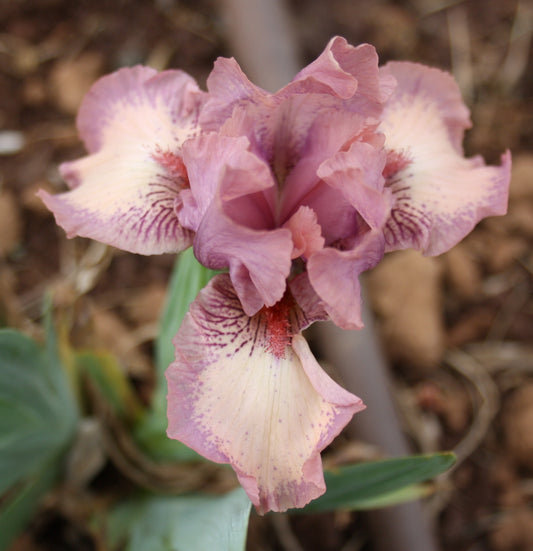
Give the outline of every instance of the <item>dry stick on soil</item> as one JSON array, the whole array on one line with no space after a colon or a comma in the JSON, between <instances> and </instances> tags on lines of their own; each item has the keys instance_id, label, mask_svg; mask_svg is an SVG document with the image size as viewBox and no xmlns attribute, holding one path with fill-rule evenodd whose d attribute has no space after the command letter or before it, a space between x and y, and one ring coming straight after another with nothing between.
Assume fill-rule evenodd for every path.
<instances>
[{"instance_id":1,"label":"dry stick on soil","mask_svg":"<svg viewBox=\"0 0 533 551\"><path fill-rule=\"evenodd\" d=\"M359 438L378 446L386 455L397 456L408 455L411 451L402 430L393 400L388 369L367 302L363 298L363 320L366 326L360 331L345 331L329 323L321 325L319 338L321 350L326 360L336 366L347 388L355 392L364 399L368 409L357 415L347 429L354 438ZM412 502L395 507L368 512L375 548L381 551L431 551L436 549L429 520L425 515L420 502Z\"/></svg>"},{"instance_id":2,"label":"dry stick on soil","mask_svg":"<svg viewBox=\"0 0 533 551\"><path fill-rule=\"evenodd\" d=\"M217 488L228 489L228 479L233 486L233 477L228 478L228 471L213 463L207 462L196 462L192 464L171 462L161 462L148 457L132 437L128 428L105 399L95 384L88 380L86 386L92 407L99 422L102 446L106 454L121 473L141 487L157 493L181 493L199 490L209 484L211 488Z\"/></svg>"},{"instance_id":3,"label":"dry stick on soil","mask_svg":"<svg viewBox=\"0 0 533 551\"><path fill-rule=\"evenodd\" d=\"M499 408L499 391L492 378L484 366L479 363L471 356L458 350L448 352L445 358L446 363L469 382L476 391L480 398L479 404L473 395L472 398L473 408L475 413L469 431L454 449L457 459L456 465L460 464L477 449L485 437L490 426Z\"/></svg>"},{"instance_id":4,"label":"dry stick on soil","mask_svg":"<svg viewBox=\"0 0 533 551\"><path fill-rule=\"evenodd\" d=\"M359 413L355 424L349 425L352 435L378 445L387 453L393 455L404 455L409 453L409 448L400 428L389 391L387 369L371 324L371 313L366 311L367 327L361 332L356 333L341 330L330 324L323 324L322 341L326 344L335 343L330 358L346 382L348 389L360 395L370 405L369 395L373 395L372 404L366 422L361 422ZM282 0L226 0L223 4L228 25L228 38L237 58L253 81L268 90L276 90L288 83L301 67L294 36L291 29L287 12ZM368 515L375 529L374 536L377 551L432 551L436 548L431 534L431 530L418 501L386 510L373 512ZM339 349L351 349L345 354L339 354ZM358 358L366 357L368 361L359 363ZM363 368L356 371L354 361Z\"/></svg>"},{"instance_id":5,"label":"dry stick on soil","mask_svg":"<svg viewBox=\"0 0 533 551\"><path fill-rule=\"evenodd\" d=\"M500 395L498 388L485 365L478 361L473 356L458 350L447 352L445 359L445 363L468 382L470 386L469 390L472 405L473 417L469 430L453 450L457 458L454 470L476 450L484 439L499 409ZM431 504L431 509L434 516L441 512L450 500L453 489L449 488L447 492L443 486L440 493L432 497Z\"/></svg>"},{"instance_id":6,"label":"dry stick on soil","mask_svg":"<svg viewBox=\"0 0 533 551\"><path fill-rule=\"evenodd\" d=\"M473 343L468 346L467 353L479 363L483 364L490 373L496 373L510 371L523 374L533 373L533 346L519 342L483 342L479 343Z\"/></svg>"},{"instance_id":7,"label":"dry stick on soil","mask_svg":"<svg viewBox=\"0 0 533 551\"><path fill-rule=\"evenodd\" d=\"M227 28L227 37L233 50L245 72L251 81L269 91L275 91L287 84L301 68L298 50L285 5L283 0L225 0L223 4L224 10L224 17Z\"/></svg>"},{"instance_id":8,"label":"dry stick on soil","mask_svg":"<svg viewBox=\"0 0 533 551\"><path fill-rule=\"evenodd\" d=\"M530 0L520 0L518 3L510 39L508 52L500 74L501 83L505 90L510 91L516 86L526 71L529 57L529 53L533 35L533 6Z\"/></svg>"},{"instance_id":9,"label":"dry stick on soil","mask_svg":"<svg viewBox=\"0 0 533 551\"><path fill-rule=\"evenodd\" d=\"M470 40L470 36L468 24L468 16L466 6L462 5L458 5L447 10L447 16L452 65L452 71L460 87L461 91L467 102L471 102L474 95L474 80L473 69L471 61Z\"/></svg>"},{"instance_id":10,"label":"dry stick on soil","mask_svg":"<svg viewBox=\"0 0 533 551\"><path fill-rule=\"evenodd\" d=\"M289 520L288 515L284 514L275 514L270 516L270 520L282 547L288 551L305 551L297 538L293 532Z\"/></svg>"}]
</instances>

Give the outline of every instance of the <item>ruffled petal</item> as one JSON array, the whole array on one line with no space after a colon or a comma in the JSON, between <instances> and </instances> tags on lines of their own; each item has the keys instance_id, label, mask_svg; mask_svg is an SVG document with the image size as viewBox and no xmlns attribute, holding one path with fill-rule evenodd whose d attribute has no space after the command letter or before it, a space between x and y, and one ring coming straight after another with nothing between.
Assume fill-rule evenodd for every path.
<instances>
[{"instance_id":1,"label":"ruffled petal","mask_svg":"<svg viewBox=\"0 0 533 551\"><path fill-rule=\"evenodd\" d=\"M324 302L322 301L310 283L308 273L305 271L293 278L287 283L291 294L298 306L297 315L293 324L295 332L301 332L313 323L317 321L325 321L329 320L329 316L326 311Z\"/></svg>"},{"instance_id":2,"label":"ruffled petal","mask_svg":"<svg viewBox=\"0 0 533 551\"><path fill-rule=\"evenodd\" d=\"M371 229L381 229L390 211L389 196L383 189L385 181L382 173L385 166L386 156L385 150L377 149L368 143L360 142L354 142L348 151L341 151L323 163L317 171L318 176L335 189L339 190L350 205L354 207Z\"/></svg>"},{"instance_id":3,"label":"ruffled petal","mask_svg":"<svg viewBox=\"0 0 533 551\"><path fill-rule=\"evenodd\" d=\"M290 273L292 246L291 232L287 229L263 230L255 230L237 224L224 213L223 205L217 197L203 219L194 240L195 255L201 263L213 269L222 269L229 268L229 273L247 315L253 315L264 306L272 306L282 298L286 287L286 279Z\"/></svg>"},{"instance_id":4,"label":"ruffled petal","mask_svg":"<svg viewBox=\"0 0 533 551\"><path fill-rule=\"evenodd\" d=\"M184 141L196 134L198 113L204 97L191 77L179 71L166 71L159 74L145 66L121 70L98 81L87 95L80 109L78 123L80 134L92 154L79 160L63 164L59 169L73 191L53 196L41 191L40 196L70 237L77 235L92 238L128 251L143 254L157 254L182 250L191 244L192 233L180 225L174 211L174 205L180 191L188 186L188 178L181 154L181 147Z\"/></svg>"},{"instance_id":5,"label":"ruffled petal","mask_svg":"<svg viewBox=\"0 0 533 551\"><path fill-rule=\"evenodd\" d=\"M446 251L462 239L483 217L506 214L511 161L509 153L503 154L500 167L486 166L480 158L467 159L463 157L460 145L465 128L469 126L468 110L462 103L457 86L449 75L441 71L410 63L389 63L385 69L398 79L398 88L386 106L380 130L387 136L385 146L389 153L389 161L385 171L393 202L390 216L386 224L385 233L387 251L408 248L420 249L425 255L436 255Z\"/></svg>"},{"instance_id":6,"label":"ruffled petal","mask_svg":"<svg viewBox=\"0 0 533 551\"><path fill-rule=\"evenodd\" d=\"M288 173L281 192L282 196L282 203L281 218L285 219L296 210L298 205L307 200L308 195L314 192L313 188L320 185L320 179L316 172L321 164L341 150L348 148L353 141L366 139L369 128L364 117L358 114L349 112L334 104L324 107L310 118L312 122L306 133L306 138L299 158L291 164L291 169ZM375 144L377 148L382 147L384 136L380 136L380 142Z\"/></svg>"},{"instance_id":7,"label":"ruffled petal","mask_svg":"<svg viewBox=\"0 0 533 551\"><path fill-rule=\"evenodd\" d=\"M183 157L187 168L190 188L181 194L182 204L177 207L179 220L183 226L196 231L210 206L216 197L225 205L225 209L235 222L254 229L264 229L272 227L274 223L272 207L275 183L268 166L259 158L248 150L249 141L245 136L229 137L208 131L189 141L183 146ZM273 198L268 201L262 196L263 191Z\"/></svg>"},{"instance_id":8,"label":"ruffled petal","mask_svg":"<svg viewBox=\"0 0 533 551\"><path fill-rule=\"evenodd\" d=\"M343 251L329 247L315 253L306 264L310 282L317 294L324 303L325 309L333 322L343 329L361 329L363 325L361 314L361 290L359 280L360 274L378 264L384 256L384 244L381 232L368 232L353 249Z\"/></svg>"},{"instance_id":9,"label":"ruffled petal","mask_svg":"<svg viewBox=\"0 0 533 551\"><path fill-rule=\"evenodd\" d=\"M378 66L378 56L374 47L368 44L362 44L356 47L352 46L343 38L338 36L331 39L324 51L317 59L299 72L290 84L286 87L287 91L296 91L298 84L305 83L310 89L305 91L320 92L326 91L310 85L309 80L328 88L329 92L346 101L345 107L364 114L368 117L378 117L381 111L382 104L390 95L395 85L395 80L387 73L380 73Z\"/></svg>"},{"instance_id":10,"label":"ruffled petal","mask_svg":"<svg viewBox=\"0 0 533 551\"><path fill-rule=\"evenodd\" d=\"M229 269L232 280L246 313L251 316L264 306L271 306L280 300L285 291L286 281L290 271L292 243L290 230L281 228L275 229L270 195L274 192L275 184L268 166L247 149L248 141L245 137L233 138L213 133L208 133L192 140L185 145L184 152L190 179L190 189L182 193L183 205L178 207L178 216L183 225L196 231L194 247L196 257L203 264L213 269Z\"/></svg>"},{"instance_id":11,"label":"ruffled petal","mask_svg":"<svg viewBox=\"0 0 533 551\"><path fill-rule=\"evenodd\" d=\"M316 213L310 208L302 205L291 218L287 222L284 226L288 228L291 232L293 245L293 250L291 256L294 259L301 256L305 259L309 257L315 252L323 248L325 241L322 235L320 226L317 221Z\"/></svg>"},{"instance_id":12,"label":"ruffled petal","mask_svg":"<svg viewBox=\"0 0 533 551\"><path fill-rule=\"evenodd\" d=\"M341 98L346 99L352 97L358 87L358 82L354 74L344 69L342 61L346 59L350 47L352 51L356 49L349 45L346 40L340 37L334 37L329 42L324 50L319 57L299 72L292 81L292 83L304 81L310 79L327 87L332 92Z\"/></svg>"},{"instance_id":13,"label":"ruffled petal","mask_svg":"<svg viewBox=\"0 0 533 551\"><path fill-rule=\"evenodd\" d=\"M239 102L254 104L260 104L269 100L270 94L250 82L234 58L225 58L219 57L216 62L207 80L207 87L209 94L209 99L202 113L200 121L202 127L206 130L218 130L226 120L230 117L235 106Z\"/></svg>"},{"instance_id":14,"label":"ruffled petal","mask_svg":"<svg viewBox=\"0 0 533 551\"><path fill-rule=\"evenodd\" d=\"M179 145L196 132L200 105L206 98L206 94L200 90L192 77L179 70L168 70L160 73L149 67L137 66L130 68L123 68L98 80L84 98L77 117L77 125L79 133L90 154L104 147L113 146L118 139L131 145L144 142L149 145L159 143L162 150L171 149L177 144Z\"/></svg>"},{"instance_id":15,"label":"ruffled petal","mask_svg":"<svg viewBox=\"0 0 533 551\"><path fill-rule=\"evenodd\" d=\"M381 68L381 74L394 78L397 84L388 104L389 107L406 95L403 101L408 102L410 97L426 96L429 102L435 107L443 121L453 146L459 153L463 153L462 145L465 130L472 126L469 110L463 101L459 87L452 75L442 70L411 62L390 62Z\"/></svg>"},{"instance_id":16,"label":"ruffled petal","mask_svg":"<svg viewBox=\"0 0 533 551\"><path fill-rule=\"evenodd\" d=\"M273 309L265 310L251 318L245 315L227 275L219 275L214 278L193 303L175 339L176 360L167 370L169 389L168 402L169 436L181 441L213 461L231 464L248 495L260 514L302 506L325 492L320 453L342 429L354 414L364 408L360 399L341 388L324 373L312 355L304 338L292 332L291 317L296 306L288 296Z\"/></svg>"}]
</instances>

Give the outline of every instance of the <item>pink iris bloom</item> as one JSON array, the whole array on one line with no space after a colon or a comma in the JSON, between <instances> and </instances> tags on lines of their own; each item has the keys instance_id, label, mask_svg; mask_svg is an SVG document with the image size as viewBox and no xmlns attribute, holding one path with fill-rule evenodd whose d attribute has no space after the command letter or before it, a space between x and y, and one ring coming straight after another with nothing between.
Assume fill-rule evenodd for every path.
<instances>
[{"instance_id":1,"label":"pink iris bloom","mask_svg":"<svg viewBox=\"0 0 533 551\"><path fill-rule=\"evenodd\" d=\"M376 53L371 45L352 46L338 36L332 39L320 56L277 93L271 94L251 84L233 59L219 59L207 81L208 92L201 92L190 77L179 71L156 72L145 67L123 69L95 83L78 114L78 128L90 155L60 168L72 191L53 196L41 191L42 198L69 235L90 237L126 250L144 254L178 252L191 245L199 262L210 268L229 271L215 277L197 297L174 340L176 359L167 370L169 434L215 462L230 463L259 513L301 507L325 491L320 453L363 406L359 398L342 389L321 370L301 333L313 321L329 319L345 329L361 328L359 274L377 264L386 252L411 247L430 255L443 253L463 238L482 217L505 214L510 173L510 153L505 154L499 167L486 166L480 158L465 159L461 146L465 129L470 126L469 113L450 74L412 63L390 63L380 70Z\"/></svg>"}]
</instances>

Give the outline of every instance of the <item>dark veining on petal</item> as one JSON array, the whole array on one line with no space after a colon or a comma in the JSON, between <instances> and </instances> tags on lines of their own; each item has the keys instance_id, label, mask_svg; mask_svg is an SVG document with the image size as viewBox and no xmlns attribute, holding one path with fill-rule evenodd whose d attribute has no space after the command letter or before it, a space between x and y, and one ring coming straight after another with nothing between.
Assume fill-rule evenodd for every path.
<instances>
[{"instance_id":1,"label":"dark veining on petal","mask_svg":"<svg viewBox=\"0 0 533 551\"><path fill-rule=\"evenodd\" d=\"M201 312L192 313L202 341L199 345L221 349L227 348L226 357L230 358L245 348L249 348L248 354L251 358L257 351L256 346L280 359L285 357L287 347L291 345L292 337L301 325L302 321L300 317L305 317L296 304L293 297L288 291L278 303L271 307L265 307L251 318L244 313L238 297L233 288L228 287L227 283L215 281L217 295L209 294L206 302L196 305L201 307Z\"/></svg>"},{"instance_id":2,"label":"dark veining on petal","mask_svg":"<svg viewBox=\"0 0 533 551\"><path fill-rule=\"evenodd\" d=\"M406 200L398 203L392 210L384 231L384 234L387 245L392 247L397 246L413 246L420 247L423 243L431 227L431 221L429 216L421 210L416 208Z\"/></svg>"}]
</instances>

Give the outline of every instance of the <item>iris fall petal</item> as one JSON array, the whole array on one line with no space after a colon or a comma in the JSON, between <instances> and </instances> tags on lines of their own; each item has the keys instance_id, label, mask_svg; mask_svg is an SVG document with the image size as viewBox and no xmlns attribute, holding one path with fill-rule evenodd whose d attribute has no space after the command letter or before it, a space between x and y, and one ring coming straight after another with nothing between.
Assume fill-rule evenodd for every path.
<instances>
[{"instance_id":1,"label":"iris fall petal","mask_svg":"<svg viewBox=\"0 0 533 551\"><path fill-rule=\"evenodd\" d=\"M505 214L507 208L508 190L510 178L510 153L504 153L500 167L486 166L480 158L465 159L460 145L465 130L470 124L468 111L462 102L459 90L450 75L439 70L412 63L396 62L387 64L384 70L396 78L398 86L385 108L380 129L386 136L385 147L389 153L388 164L385 170L388 186L392 193L392 210L385 229L387 251L408 248L420 249L425 255L436 255L446 251L466 236L481 219L488 216Z\"/></svg>"},{"instance_id":2,"label":"iris fall petal","mask_svg":"<svg viewBox=\"0 0 533 551\"><path fill-rule=\"evenodd\" d=\"M169 390L168 400L169 436L178 439L213 461L231 464L245 490L259 512L280 511L301 506L325 492L320 453L341 430L354 414L364 408L360 399L341 388L325 374L312 355L304 338L298 332L298 322L302 317L291 313L299 307L286 297L274 309L266 309L252 318L245 315L227 274L215 277L194 302L175 339L176 359L167 371Z\"/></svg>"},{"instance_id":3,"label":"iris fall petal","mask_svg":"<svg viewBox=\"0 0 533 551\"><path fill-rule=\"evenodd\" d=\"M180 71L166 71L159 74L146 66L122 69L97 81L84 100L77 119L79 131L91 155L79 160L63 164L59 169L72 190L66 193L53 196L43 191L39 194L70 238L76 235L92 238L128 251L145 254L155 254L182 250L191 244L192 233L180 225L174 211L174 205L180 191L188 186L187 173L181 157L181 147L184 141L196 134L198 113L204 97L191 77Z\"/></svg>"}]
</instances>

